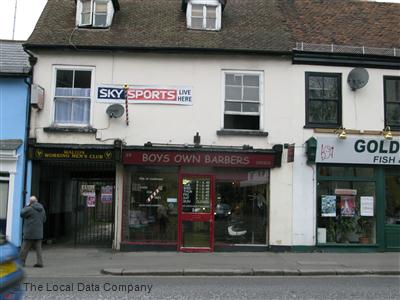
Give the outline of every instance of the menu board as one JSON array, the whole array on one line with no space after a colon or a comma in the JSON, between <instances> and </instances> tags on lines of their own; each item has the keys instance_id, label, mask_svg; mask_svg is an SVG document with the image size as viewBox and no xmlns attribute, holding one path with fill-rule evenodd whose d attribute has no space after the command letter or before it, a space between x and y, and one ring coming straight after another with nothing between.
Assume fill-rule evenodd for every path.
<instances>
[{"instance_id":1,"label":"menu board","mask_svg":"<svg viewBox=\"0 0 400 300\"><path fill-rule=\"evenodd\" d=\"M192 182L193 181L184 179L183 182L183 187L182 202L184 206L186 205L190 205L193 201L194 196L193 192L192 183Z\"/></svg>"},{"instance_id":2,"label":"menu board","mask_svg":"<svg viewBox=\"0 0 400 300\"><path fill-rule=\"evenodd\" d=\"M200 180L196 180L196 204L203 204L209 205L210 201L210 181L207 179L198 179Z\"/></svg>"},{"instance_id":3,"label":"menu board","mask_svg":"<svg viewBox=\"0 0 400 300\"><path fill-rule=\"evenodd\" d=\"M182 203L184 211L188 211L189 210L195 212L197 208L210 208L210 180L201 178L195 179L186 179L186 178L182 180Z\"/></svg>"}]
</instances>

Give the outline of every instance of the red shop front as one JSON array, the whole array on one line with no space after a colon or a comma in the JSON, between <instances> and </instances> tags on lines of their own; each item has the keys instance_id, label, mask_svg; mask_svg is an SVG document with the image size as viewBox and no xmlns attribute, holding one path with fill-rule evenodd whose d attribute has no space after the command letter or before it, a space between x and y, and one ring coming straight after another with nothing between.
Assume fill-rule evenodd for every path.
<instances>
[{"instance_id":1,"label":"red shop front","mask_svg":"<svg viewBox=\"0 0 400 300\"><path fill-rule=\"evenodd\" d=\"M280 166L282 148L280 145L268 150L219 149L191 148L144 148L123 150L124 185L121 250L173 250L189 252L211 252L215 250L265 250L268 246L269 183L270 169Z\"/></svg>"}]
</instances>

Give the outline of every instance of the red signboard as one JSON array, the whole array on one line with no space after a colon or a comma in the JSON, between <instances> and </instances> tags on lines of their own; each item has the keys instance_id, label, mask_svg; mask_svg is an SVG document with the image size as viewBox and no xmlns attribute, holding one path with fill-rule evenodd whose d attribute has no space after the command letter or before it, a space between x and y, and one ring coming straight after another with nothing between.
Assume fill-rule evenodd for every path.
<instances>
[{"instance_id":1,"label":"red signboard","mask_svg":"<svg viewBox=\"0 0 400 300\"><path fill-rule=\"evenodd\" d=\"M171 151L124 151L123 162L125 164L135 164L158 165L185 165L200 166L223 167L241 167L264 168L270 168L274 167L275 159L275 154L256 154L236 153L214 152L193 152Z\"/></svg>"},{"instance_id":2,"label":"red signboard","mask_svg":"<svg viewBox=\"0 0 400 300\"><path fill-rule=\"evenodd\" d=\"M177 98L177 90L175 89L139 89L132 88L128 89L128 100L156 100L161 101L176 100Z\"/></svg>"}]
</instances>

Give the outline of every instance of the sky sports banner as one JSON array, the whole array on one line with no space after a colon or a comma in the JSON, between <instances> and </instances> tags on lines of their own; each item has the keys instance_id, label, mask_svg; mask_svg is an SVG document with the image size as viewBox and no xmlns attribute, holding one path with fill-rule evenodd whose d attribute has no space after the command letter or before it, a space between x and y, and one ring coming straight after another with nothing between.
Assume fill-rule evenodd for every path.
<instances>
[{"instance_id":1,"label":"sky sports banner","mask_svg":"<svg viewBox=\"0 0 400 300\"><path fill-rule=\"evenodd\" d=\"M192 88L184 86L133 86L129 86L127 94L128 98L128 103L153 103L185 105L192 105ZM108 85L99 85L97 88L97 101L107 103L125 103L125 93L122 85Z\"/></svg>"},{"instance_id":2,"label":"sky sports banner","mask_svg":"<svg viewBox=\"0 0 400 300\"><path fill-rule=\"evenodd\" d=\"M348 138L343 140L336 137L317 137L317 141L316 163L338 163L361 164L384 165L400 165L400 139L394 138L391 140L386 140L382 137L372 138L366 138L362 137L356 138Z\"/></svg>"}]
</instances>

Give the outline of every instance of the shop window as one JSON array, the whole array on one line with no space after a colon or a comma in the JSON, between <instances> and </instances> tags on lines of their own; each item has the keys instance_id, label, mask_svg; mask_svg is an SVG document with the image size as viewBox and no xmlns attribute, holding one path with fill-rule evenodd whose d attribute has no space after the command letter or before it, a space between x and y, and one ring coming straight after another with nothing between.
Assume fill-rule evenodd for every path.
<instances>
[{"instance_id":1,"label":"shop window","mask_svg":"<svg viewBox=\"0 0 400 300\"><path fill-rule=\"evenodd\" d=\"M342 105L341 74L331 73L322 73L306 72L306 127L330 127L335 128L341 126Z\"/></svg>"},{"instance_id":2,"label":"shop window","mask_svg":"<svg viewBox=\"0 0 400 300\"><path fill-rule=\"evenodd\" d=\"M384 76L384 94L385 116L385 126L389 126L393 129L400 130L400 77L388 76Z\"/></svg>"},{"instance_id":3,"label":"shop window","mask_svg":"<svg viewBox=\"0 0 400 300\"><path fill-rule=\"evenodd\" d=\"M1 235L2 234L6 234L6 225L7 215L8 197L9 183L9 179L8 174L0 174L0 237Z\"/></svg>"},{"instance_id":4,"label":"shop window","mask_svg":"<svg viewBox=\"0 0 400 300\"><path fill-rule=\"evenodd\" d=\"M222 244L261 244L265 245L267 242L267 232L268 194L269 170L259 170L257 171L248 171L217 173L216 178L216 197L214 215L215 213L215 242Z\"/></svg>"},{"instance_id":5,"label":"shop window","mask_svg":"<svg viewBox=\"0 0 400 300\"><path fill-rule=\"evenodd\" d=\"M395 224L400 225L400 175L386 175L385 178L386 210L386 224Z\"/></svg>"},{"instance_id":6,"label":"shop window","mask_svg":"<svg viewBox=\"0 0 400 300\"><path fill-rule=\"evenodd\" d=\"M192 29L205 30L221 30L221 4L216 0L193 0L188 4L187 13L187 24L188 28Z\"/></svg>"},{"instance_id":7,"label":"shop window","mask_svg":"<svg viewBox=\"0 0 400 300\"><path fill-rule=\"evenodd\" d=\"M54 101L55 105L54 122L57 125L79 125L77 126L89 125L90 120L91 98L92 74L92 70L84 69L71 69L57 68L55 72L56 79L55 80L55 94Z\"/></svg>"},{"instance_id":8,"label":"shop window","mask_svg":"<svg viewBox=\"0 0 400 300\"><path fill-rule=\"evenodd\" d=\"M224 71L224 129L253 130L261 130L261 113L263 88L262 72L236 72Z\"/></svg>"},{"instance_id":9,"label":"shop window","mask_svg":"<svg viewBox=\"0 0 400 300\"><path fill-rule=\"evenodd\" d=\"M79 0L77 3L77 25L80 26L105 27L109 27L111 25L111 21L114 13L114 9L112 4L110 0Z\"/></svg>"},{"instance_id":10,"label":"shop window","mask_svg":"<svg viewBox=\"0 0 400 300\"><path fill-rule=\"evenodd\" d=\"M374 177L367 178L371 168L367 168L363 171L359 168L348 167L342 168L338 167L318 166L318 173L327 172L327 174L336 174L325 177L318 176L317 197L317 244L337 244L341 245L348 244L376 244L376 187Z\"/></svg>"},{"instance_id":11,"label":"shop window","mask_svg":"<svg viewBox=\"0 0 400 300\"><path fill-rule=\"evenodd\" d=\"M124 217L123 242L171 242L176 243L177 239L178 191L178 182L177 177L178 171L176 168L158 167L131 167L127 169L125 176L126 186L125 184Z\"/></svg>"}]
</instances>

